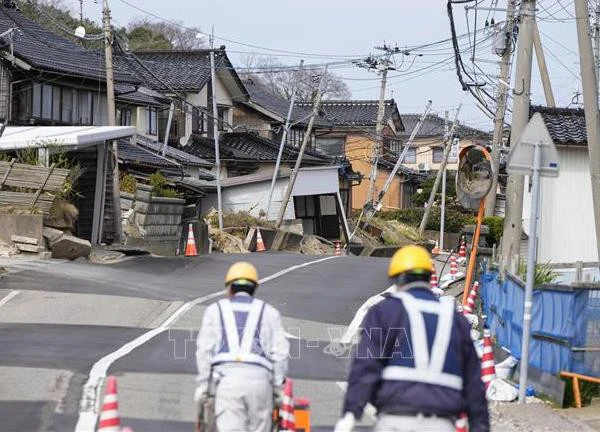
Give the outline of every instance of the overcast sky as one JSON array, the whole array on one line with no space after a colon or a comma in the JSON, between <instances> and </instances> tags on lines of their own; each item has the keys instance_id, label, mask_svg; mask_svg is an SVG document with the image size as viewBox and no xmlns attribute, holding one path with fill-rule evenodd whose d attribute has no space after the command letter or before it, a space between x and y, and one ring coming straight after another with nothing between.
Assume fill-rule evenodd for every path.
<instances>
[{"instance_id":1,"label":"overcast sky","mask_svg":"<svg viewBox=\"0 0 600 432\"><path fill-rule=\"evenodd\" d=\"M379 78L374 73L354 66L350 60L378 52L372 47L384 44L413 47L450 38L450 27L445 0L304 0L300 2L285 0L126 0L137 7L166 19L209 32L214 27L215 45L224 44L234 65L241 65L244 57L251 53L276 56L286 64L298 64L303 57L306 64L322 64L332 62L346 62L332 67L332 71L346 78L354 99L377 99L379 94ZM453 110L462 101L463 107L459 117L462 123L484 130L491 130L494 124L478 109L474 98L461 90L453 60L451 42L415 51L424 55L396 56L398 71L390 71L386 97L393 97L402 113L422 112L428 99L433 100L433 110L443 116L445 110ZM569 106L580 84L573 0L538 0L538 21L557 106ZM463 60L468 70L475 70L481 80L488 74L488 81L497 83L498 65L499 57L491 53L491 40L486 40L483 32L479 32L474 42L480 47L475 56L479 60L475 67L469 60L475 22L474 10L469 13L467 22L464 5L456 4L454 10L458 34L471 34L460 41L465 50ZM124 26L133 19L149 17L121 0L109 0L115 26ZM533 59L532 102L545 104L536 63ZM85 17L99 21L101 17L101 1L83 0ZM476 27L481 30L486 19L505 20L505 12L479 10ZM507 0L483 0L479 6L505 8ZM63 0L75 10L79 12L79 0ZM492 94L496 90L490 84L486 89ZM234 42L261 47L251 48Z\"/></svg>"}]
</instances>

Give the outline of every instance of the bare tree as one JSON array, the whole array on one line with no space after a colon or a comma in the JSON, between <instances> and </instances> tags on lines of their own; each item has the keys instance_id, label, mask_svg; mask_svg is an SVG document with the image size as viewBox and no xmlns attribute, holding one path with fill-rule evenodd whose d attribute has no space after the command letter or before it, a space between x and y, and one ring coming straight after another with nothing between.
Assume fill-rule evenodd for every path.
<instances>
[{"instance_id":1,"label":"bare tree","mask_svg":"<svg viewBox=\"0 0 600 432\"><path fill-rule=\"evenodd\" d=\"M148 19L138 19L129 23L128 28L128 33L134 33L142 28L145 33L150 33L156 36L155 38L163 39L168 42L172 49L183 50L188 50L205 48L207 44L198 36L201 31L184 27L183 24L160 21L152 21ZM143 41L137 41L138 44L143 44Z\"/></svg>"},{"instance_id":2,"label":"bare tree","mask_svg":"<svg viewBox=\"0 0 600 432\"><path fill-rule=\"evenodd\" d=\"M296 69L282 63L276 56L264 56L248 55L242 59L240 72L251 76L272 92L290 101L294 86L297 82L298 88L296 97L298 101L310 102L314 100L319 76L323 73L323 69L308 68L303 70L298 78ZM349 88L342 78L327 70L325 78L325 85L322 99L348 99L352 96Z\"/></svg>"}]
</instances>

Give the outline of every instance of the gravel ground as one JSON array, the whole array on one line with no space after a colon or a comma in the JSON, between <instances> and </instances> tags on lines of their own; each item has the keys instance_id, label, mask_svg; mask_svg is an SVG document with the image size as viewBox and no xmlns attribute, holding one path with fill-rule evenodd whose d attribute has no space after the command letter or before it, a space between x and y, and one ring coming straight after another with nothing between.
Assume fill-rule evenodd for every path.
<instances>
[{"instance_id":1,"label":"gravel ground","mask_svg":"<svg viewBox=\"0 0 600 432\"><path fill-rule=\"evenodd\" d=\"M490 407L492 430L497 431L533 432L544 431L577 431L584 432L597 430L574 418L569 418L562 414L560 410L553 409L550 405L538 400L524 405L520 405L516 403L491 403Z\"/></svg>"}]
</instances>

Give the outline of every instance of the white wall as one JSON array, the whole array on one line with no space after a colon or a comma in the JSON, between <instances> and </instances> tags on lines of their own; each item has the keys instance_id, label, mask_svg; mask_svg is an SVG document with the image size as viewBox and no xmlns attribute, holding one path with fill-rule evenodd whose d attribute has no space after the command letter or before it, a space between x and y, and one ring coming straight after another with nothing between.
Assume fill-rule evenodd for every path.
<instances>
[{"instance_id":1,"label":"white wall","mask_svg":"<svg viewBox=\"0 0 600 432\"><path fill-rule=\"evenodd\" d=\"M222 188L223 211L249 211L254 216L258 216L261 210L266 212L271 180ZM318 195L339 192L339 181L336 167L330 167L323 169L302 169L299 173L291 196ZM272 203L269 215L271 220L276 218L279 212L283 196L289 180L288 178L277 179L273 195ZM203 199L202 212L206 212L211 207L217 208L216 192L210 194ZM296 219L292 197L287 208L283 219Z\"/></svg>"},{"instance_id":2,"label":"white wall","mask_svg":"<svg viewBox=\"0 0 600 432\"><path fill-rule=\"evenodd\" d=\"M598 262L593 211L589 163L587 148L557 146L559 152L560 168L559 178L542 178L541 189L540 214L538 233L538 262L571 263L578 261ZM523 227L525 232L529 233L531 201L531 195L528 189L529 179L526 176L523 215Z\"/></svg>"},{"instance_id":3,"label":"white wall","mask_svg":"<svg viewBox=\"0 0 600 432\"><path fill-rule=\"evenodd\" d=\"M259 182L230 187L222 189L222 203L224 212L228 212L249 211L253 216L258 217L261 210L266 212L271 181ZM288 182L287 178L277 180L273 194L272 204L269 215L271 219L275 219L279 213L283 196ZM215 192L204 198L202 204L202 211L205 212L211 207L217 208L217 197ZM295 219L295 213L292 199L287 207L284 219Z\"/></svg>"}]
</instances>

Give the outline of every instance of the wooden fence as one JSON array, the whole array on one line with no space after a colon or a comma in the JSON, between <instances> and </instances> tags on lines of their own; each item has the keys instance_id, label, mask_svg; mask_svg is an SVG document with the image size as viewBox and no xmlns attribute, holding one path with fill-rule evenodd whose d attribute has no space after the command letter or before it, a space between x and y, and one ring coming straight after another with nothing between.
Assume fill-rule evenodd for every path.
<instances>
[{"instance_id":1,"label":"wooden fence","mask_svg":"<svg viewBox=\"0 0 600 432\"><path fill-rule=\"evenodd\" d=\"M61 190L69 172L69 170L57 168L53 165L49 167L29 165L16 163L14 159L10 162L0 161L0 206L11 206L20 209L25 209L38 212L39 213L48 214L55 198L56 193Z\"/></svg>"}]
</instances>

